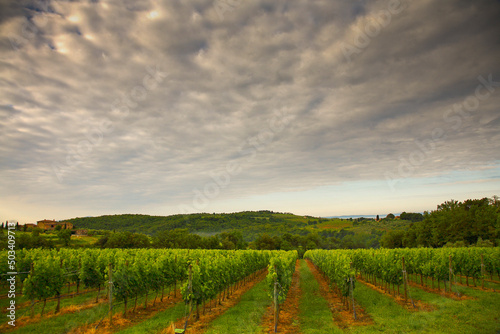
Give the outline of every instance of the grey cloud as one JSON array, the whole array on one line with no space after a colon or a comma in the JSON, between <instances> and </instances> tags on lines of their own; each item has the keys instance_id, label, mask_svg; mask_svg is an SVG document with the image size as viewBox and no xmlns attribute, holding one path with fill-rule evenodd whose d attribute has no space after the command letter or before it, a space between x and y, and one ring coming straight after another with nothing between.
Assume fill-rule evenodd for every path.
<instances>
[{"instance_id":1,"label":"grey cloud","mask_svg":"<svg viewBox=\"0 0 500 334\"><path fill-rule=\"evenodd\" d=\"M387 6L386 2L366 3L278 1L242 2L220 19L211 1L167 2L160 5L153 2L102 2L57 2L53 13L37 13L47 18L38 40L25 42L19 50L6 48L0 67L0 127L9 134L0 138L3 159L0 166L2 188L16 187L16 191L31 199L46 192L46 201L80 201L103 208L102 200L110 199L115 206L139 208L150 203L190 203L194 190L212 181L210 174L222 172L229 161L238 164L242 170L219 195L220 199L335 184L347 180L379 180L403 158L418 148L414 142L429 139L434 128L445 128L447 137L416 171L416 176L427 176L468 167L473 168L498 161L498 100L498 90L455 130L442 118L447 109L475 92L479 74L500 81L498 62L500 51L497 39L499 4L492 2L414 2L386 26L349 62L342 52L341 43L352 43L353 29ZM153 89L144 89L144 80L156 66L168 76ZM283 110L294 117L281 131L272 131L273 114ZM0 17L0 40L4 42L12 31L19 31L21 22L7 21ZM53 172L54 163L65 170L61 183ZM68 167L78 149L81 163ZM273 138L264 143L254 141L269 135L270 130ZM132 98L134 92L144 94L143 99ZM110 122L112 129L102 129L103 122ZM128 112L113 111L118 104ZM12 17L26 15L13 11Z\"/></svg>"}]
</instances>

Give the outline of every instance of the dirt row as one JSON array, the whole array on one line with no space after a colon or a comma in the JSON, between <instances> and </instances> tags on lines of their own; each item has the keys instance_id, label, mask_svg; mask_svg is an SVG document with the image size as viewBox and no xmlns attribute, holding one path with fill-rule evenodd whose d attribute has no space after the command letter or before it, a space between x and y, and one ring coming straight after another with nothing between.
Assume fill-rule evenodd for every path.
<instances>
[{"instance_id":1,"label":"dirt row","mask_svg":"<svg viewBox=\"0 0 500 334\"><path fill-rule=\"evenodd\" d=\"M267 276L267 269L259 272L254 278L232 290L229 298L223 300L219 303L218 301L212 301L209 308L201 312L199 320L194 320L195 314L192 315L188 322L188 328L186 332L190 334L200 334L206 331L212 321L219 317L229 309L239 303L242 295ZM175 321L175 328L184 328L186 318ZM169 326L161 333L167 334L174 333L173 326Z\"/></svg>"},{"instance_id":2,"label":"dirt row","mask_svg":"<svg viewBox=\"0 0 500 334\"><path fill-rule=\"evenodd\" d=\"M16 319L16 325L17 326L13 327L7 324L7 323L0 325L0 333L4 333L11 332L27 325L34 324L46 319L66 314L74 313L83 311L92 308L96 307L98 305L107 301L108 300L104 298L100 298L97 302L93 299L83 304L77 305L71 305L61 308L60 312L56 313L53 311L46 312L42 317L40 314L36 314L34 317L30 317L28 309L24 310L25 314L20 317ZM22 304L17 307L29 307L30 301ZM79 293L82 294L83 292Z\"/></svg>"},{"instance_id":3,"label":"dirt row","mask_svg":"<svg viewBox=\"0 0 500 334\"><path fill-rule=\"evenodd\" d=\"M308 266L315 278L319 283L321 295L327 300L333 315L333 322L339 327L343 329L354 326L364 326L373 324L373 321L368 313L356 302L355 303L356 319L354 319L353 311L346 308L340 296L333 292L327 280L320 272L310 260L305 260Z\"/></svg>"},{"instance_id":4,"label":"dirt row","mask_svg":"<svg viewBox=\"0 0 500 334\"><path fill-rule=\"evenodd\" d=\"M302 294L300 288L299 260L297 260L292 278L292 282L283 305L281 305L279 313L278 322L279 333L285 333L296 334L300 332L299 325L297 321L299 312L299 301ZM262 327L266 329L266 333L274 333L274 306L271 304L265 314L262 321Z\"/></svg>"},{"instance_id":5,"label":"dirt row","mask_svg":"<svg viewBox=\"0 0 500 334\"><path fill-rule=\"evenodd\" d=\"M393 294L383 289L383 288L373 284L358 277L357 281L367 286L373 290L377 291L389 297L395 302L404 308L408 311L412 312L423 311L432 311L436 308L430 304L421 301L419 300L413 299L409 295L405 301L403 295Z\"/></svg>"},{"instance_id":6,"label":"dirt row","mask_svg":"<svg viewBox=\"0 0 500 334\"><path fill-rule=\"evenodd\" d=\"M88 334L93 333L109 334L114 333L144 321L152 317L159 312L166 310L174 306L182 300L182 297L179 289L175 291L172 291L161 300L151 300L145 309L143 304L137 306L135 312L133 312L133 307L131 304L124 317L122 312L113 315L112 324L111 326L107 318L101 322L101 320L93 323L78 327L69 332L69 334Z\"/></svg>"}]
</instances>

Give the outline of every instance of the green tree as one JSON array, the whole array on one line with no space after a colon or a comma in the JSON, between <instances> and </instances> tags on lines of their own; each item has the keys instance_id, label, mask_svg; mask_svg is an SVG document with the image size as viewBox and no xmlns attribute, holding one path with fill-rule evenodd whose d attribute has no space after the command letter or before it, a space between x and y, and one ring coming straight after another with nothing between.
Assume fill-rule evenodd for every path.
<instances>
[{"instance_id":1,"label":"green tree","mask_svg":"<svg viewBox=\"0 0 500 334\"><path fill-rule=\"evenodd\" d=\"M102 248L148 248L151 244L148 237L146 235L138 233L132 233L127 231L125 232L116 232L109 235L110 236L106 235L96 241L95 245Z\"/></svg>"},{"instance_id":2,"label":"green tree","mask_svg":"<svg viewBox=\"0 0 500 334\"><path fill-rule=\"evenodd\" d=\"M424 220L423 219L423 215L420 213L410 213L402 212L400 216L401 219L403 220L407 220L412 222L416 222Z\"/></svg>"},{"instance_id":3,"label":"green tree","mask_svg":"<svg viewBox=\"0 0 500 334\"><path fill-rule=\"evenodd\" d=\"M494 243L489 240L483 240L481 239L483 238L479 237L477 242L476 245L478 247L494 247Z\"/></svg>"},{"instance_id":4,"label":"green tree","mask_svg":"<svg viewBox=\"0 0 500 334\"><path fill-rule=\"evenodd\" d=\"M262 250L276 250L280 249L281 242L280 238L276 236L272 237L267 234L261 234L254 242L255 249Z\"/></svg>"},{"instance_id":5,"label":"green tree","mask_svg":"<svg viewBox=\"0 0 500 334\"><path fill-rule=\"evenodd\" d=\"M380 243L381 247L386 248L400 248L404 247L404 240L405 232L396 230L394 231L390 231L383 235L381 239L380 238Z\"/></svg>"},{"instance_id":6,"label":"green tree","mask_svg":"<svg viewBox=\"0 0 500 334\"><path fill-rule=\"evenodd\" d=\"M69 230L62 230L60 229L57 233L57 235L59 239L64 245L66 247L68 247L70 243L71 239L71 231Z\"/></svg>"},{"instance_id":7,"label":"green tree","mask_svg":"<svg viewBox=\"0 0 500 334\"><path fill-rule=\"evenodd\" d=\"M229 232L224 232L218 235L223 244L225 239L226 240L235 246L235 247L230 249L244 249L247 247L247 243L244 240L241 231L233 231Z\"/></svg>"},{"instance_id":8,"label":"green tree","mask_svg":"<svg viewBox=\"0 0 500 334\"><path fill-rule=\"evenodd\" d=\"M423 220L413 223L407 231L404 238L406 243L405 246L414 247L421 245L431 247L441 247L448 244L453 244L460 241L470 244L476 244L480 238L483 240L497 240L500 236L499 222L500 212L495 199L482 198L484 199L467 200L463 202L459 202L455 200L451 200L438 205L437 210L430 212L424 212Z\"/></svg>"}]
</instances>

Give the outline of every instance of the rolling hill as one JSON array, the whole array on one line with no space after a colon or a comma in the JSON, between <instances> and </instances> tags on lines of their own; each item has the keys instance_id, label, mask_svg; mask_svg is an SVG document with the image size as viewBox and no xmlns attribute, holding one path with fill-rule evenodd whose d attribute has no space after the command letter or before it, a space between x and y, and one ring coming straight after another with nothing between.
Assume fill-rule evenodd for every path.
<instances>
[{"instance_id":1,"label":"rolling hill","mask_svg":"<svg viewBox=\"0 0 500 334\"><path fill-rule=\"evenodd\" d=\"M126 231L154 235L159 232L177 229L186 229L190 232L205 236L231 231L241 231L246 241L253 241L259 234L282 235L286 233L304 235L316 231L320 233L324 231L349 230L355 233L364 232L369 233L374 229L378 231L385 231L389 229L404 229L410 222L398 220L377 222L372 219L355 219L321 218L309 216L301 216L288 213L280 213L264 210L262 211L247 211L235 213L204 213L184 215L156 216L132 214L110 215L95 217L87 217L67 219L77 228L103 230Z\"/></svg>"}]
</instances>

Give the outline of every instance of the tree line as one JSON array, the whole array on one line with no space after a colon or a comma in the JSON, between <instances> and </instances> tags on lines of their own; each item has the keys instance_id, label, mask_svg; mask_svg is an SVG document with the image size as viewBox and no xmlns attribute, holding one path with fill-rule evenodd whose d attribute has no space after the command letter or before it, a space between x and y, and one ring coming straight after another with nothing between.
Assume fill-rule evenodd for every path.
<instances>
[{"instance_id":1,"label":"tree line","mask_svg":"<svg viewBox=\"0 0 500 334\"><path fill-rule=\"evenodd\" d=\"M497 196L493 196L492 198L470 199L461 202L454 200L447 201L437 206L437 209L430 212L424 211L423 220L412 223L405 231L391 231L384 235L381 241L381 245L386 248L417 247L432 247L432 248L453 246L460 247L474 245L485 247L486 246L500 246L500 202Z\"/></svg>"}]
</instances>

